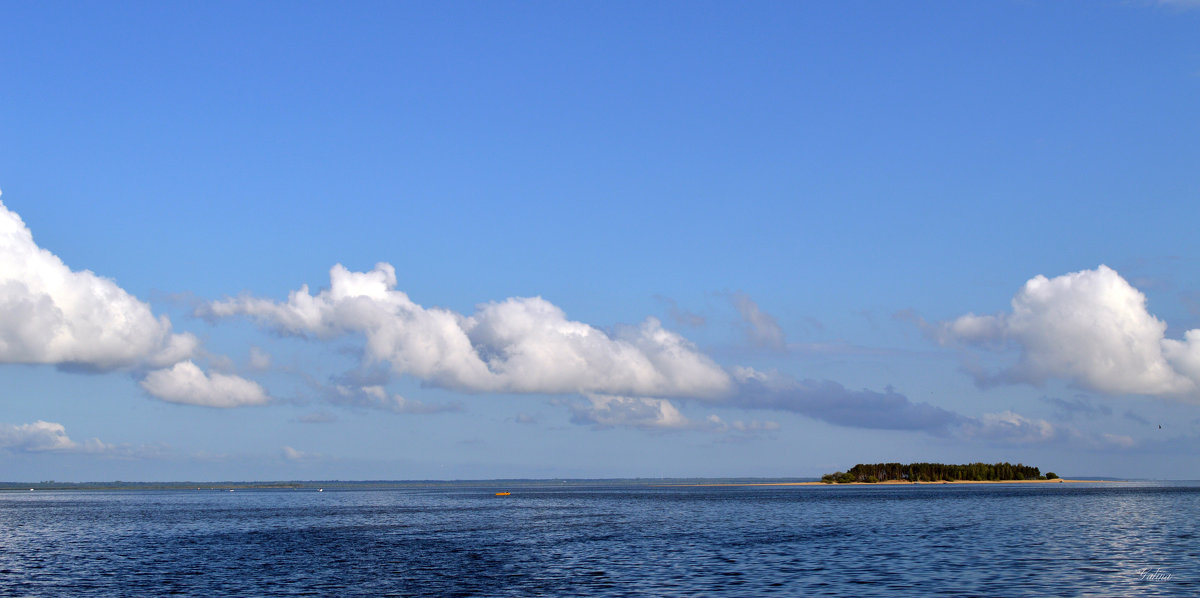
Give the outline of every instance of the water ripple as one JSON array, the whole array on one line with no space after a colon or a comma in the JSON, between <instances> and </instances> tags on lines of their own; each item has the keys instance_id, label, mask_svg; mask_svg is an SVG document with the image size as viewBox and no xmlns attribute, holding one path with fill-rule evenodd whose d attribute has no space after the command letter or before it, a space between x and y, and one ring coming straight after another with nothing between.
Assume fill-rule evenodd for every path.
<instances>
[{"instance_id":1,"label":"water ripple","mask_svg":"<svg viewBox=\"0 0 1200 598\"><path fill-rule=\"evenodd\" d=\"M1108 484L1100 485L749 488L533 487L498 500L488 489L456 486L444 489L314 492L52 492L0 494L0 594L39 596L246 595L445 596L758 596L1180 596L1198 594L1200 487L1194 484Z\"/></svg>"}]
</instances>

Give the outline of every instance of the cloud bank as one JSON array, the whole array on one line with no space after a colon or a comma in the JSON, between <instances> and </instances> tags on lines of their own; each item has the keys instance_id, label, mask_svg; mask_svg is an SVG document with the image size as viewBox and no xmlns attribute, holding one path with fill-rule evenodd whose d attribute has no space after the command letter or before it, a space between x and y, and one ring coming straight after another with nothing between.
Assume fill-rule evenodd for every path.
<instances>
[{"instance_id":1,"label":"cloud bank","mask_svg":"<svg viewBox=\"0 0 1200 598\"><path fill-rule=\"evenodd\" d=\"M980 384L1017 383L1042 384L1050 378L1065 379L1081 387L1108 394L1195 395L1200 387L1200 330L1188 330L1181 340L1165 338L1167 324L1147 312L1146 297L1112 269L1104 266L1051 278L1040 275L1028 281L1012 300L1012 312L980 316L971 313L931 328L938 341L994 350L1016 347L1020 355L1016 364L1000 371L976 373Z\"/></svg>"},{"instance_id":2,"label":"cloud bank","mask_svg":"<svg viewBox=\"0 0 1200 598\"><path fill-rule=\"evenodd\" d=\"M739 384L738 392L730 401L730 405L746 408L771 409L797 413L836 425L861 428L922 431L942 436L966 420L965 416L925 403L915 403L889 387L884 392L848 389L838 383L826 380L801 380L776 372L763 372L746 367L736 367L733 372Z\"/></svg>"},{"instance_id":3,"label":"cloud bank","mask_svg":"<svg viewBox=\"0 0 1200 598\"><path fill-rule=\"evenodd\" d=\"M1012 412L986 413L978 417L968 416L923 402L915 402L890 387L881 392L866 389L852 390L829 380L801 380L776 372L763 372L745 367L736 367L733 372L740 388L728 404L748 409L768 409L790 412L842 427L921 432L934 436L973 439L1012 444L1023 444L1049 442L1059 437L1055 427L1046 420L1030 418Z\"/></svg>"},{"instance_id":4,"label":"cloud bank","mask_svg":"<svg viewBox=\"0 0 1200 598\"><path fill-rule=\"evenodd\" d=\"M418 304L397 289L394 268L383 262L368 272L353 272L338 264L330 270L330 287L314 295L304 285L282 302L246 296L209 303L199 311L210 319L247 316L280 333L325 339L354 334L365 337L366 365L387 364L394 373L414 376L426 383L460 391L583 395L588 401L572 408L572 421L601 427L624 426L652 429L770 430L774 424L689 420L668 398L694 400L733 407L793 412L841 426L1037 441L1054 437L1053 426L1008 412L971 418L925 403L915 403L896 391L851 390L831 381L804 380L739 367L728 373L681 336L651 318L636 326L620 326L609 332L567 318L561 309L538 296L483 303L470 315ZM23 221L0 202L0 362L42 364L97 370L151 368L139 383L150 395L169 402L220 408L267 404L272 399L259 383L234 375L203 371L192 359L200 345L194 335L173 333L170 321L111 281L88 271L72 271L57 256L37 246ZM1017 364L987 379L1038 383L1057 376L1105 393L1193 394L1200 383L1200 330L1187 331L1182 340L1164 338L1166 325L1147 312L1145 297L1110 268L1104 267L1049 279L1038 275L1012 299L1012 313L983 316L969 314L935 327L939 341L992 348L1016 345L1022 353ZM388 393L382 385L336 385L331 402L408 413L427 413L460 409L458 405L430 405ZM2 446L24 450L78 450L59 423L37 422L2 429ZM753 345L778 351L787 347L781 327L745 294L731 296ZM269 368L270 356L252 347L252 367Z\"/></svg>"},{"instance_id":5,"label":"cloud bank","mask_svg":"<svg viewBox=\"0 0 1200 598\"><path fill-rule=\"evenodd\" d=\"M282 301L245 296L210 302L198 314L211 319L247 316L277 333L325 340L357 334L365 339L363 370L378 364L387 364L393 373L412 376L433 386L471 392L582 395L587 401L570 404L572 422L600 428L623 427L658 430L770 431L779 426L772 422L725 422L719 418L693 420L682 414L673 399L738 408L792 412L840 426L874 429L920 431L939 436L955 435L1026 440L1037 437L1035 422L1023 426L1004 414L975 419L925 403L916 403L890 388L883 391L851 390L833 381L799 379L738 366L728 373L679 334L666 330L652 317L638 326L622 326L608 333L581 322L569 320L560 308L539 297L509 299L481 304L471 316L417 304L397 288L394 267L382 262L368 272L353 272L338 264L330 270L330 287L313 295L305 284ZM330 402L409 413L422 413L457 408L427 405L388 393L377 381L366 384L336 384L328 394ZM777 323L746 296L734 298L758 346L781 348L784 340Z\"/></svg>"},{"instance_id":6,"label":"cloud bank","mask_svg":"<svg viewBox=\"0 0 1200 598\"><path fill-rule=\"evenodd\" d=\"M209 319L245 315L281 333L326 339L348 334L361 334L366 338L365 352L368 362L387 362L395 373L415 376L428 384L461 391L560 394L568 393L670 397L716 397L727 393L732 385L725 371L683 337L662 327L653 317L637 326L620 326L610 334L581 322L568 320L561 309L540 297L514 298L483 304L470 317L443 308L421 306L397 289L394 267L382 262L369 272L353 272L338 264L330 271L330 288L313 295L306 285L290 293L286 303L245 296L212 302L198 312Z\"/></svg>"}]
</instances>

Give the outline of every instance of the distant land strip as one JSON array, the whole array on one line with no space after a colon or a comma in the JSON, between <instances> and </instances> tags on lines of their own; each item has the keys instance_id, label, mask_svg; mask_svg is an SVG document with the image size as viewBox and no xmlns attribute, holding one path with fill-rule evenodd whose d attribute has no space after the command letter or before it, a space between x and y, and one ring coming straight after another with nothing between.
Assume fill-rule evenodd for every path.
<instances>
[{"instance_id":1,"label":"distant land strip","mask_svg":"<svg viewBox=\"0 0 1200 598\"><path fill-rule=\"evenodd\" d=\"M1043 483L1065 482L1070 483L1090 483L1137 480L1098 478L1090 479L922 482L915 483L904 480L890 480L873 483L861 482L829 483L807 478L663 478L583 479L562 478L546 479L427 480L380 480L358 481L334 480L274 481L207 481L142 482L120 481L67 482L57 481L23 482L0 482L0 493L39 491L217 491L242 490L296 491L432 489L447 488L460 488L490 492L495 489L523 489L611 487L639 488L690 487L746 487L844 485L921 485L949 483Z\"/></svg>"},{"instance_id":2,"label":"distant land strip","mask_svg":"<svg viewBox=\"0 0 1200 598\"><path fill-rule=\"evenodd\" d=\"M1104 480L1096 479L1069 479L1059 478L1057 479L1008 480L962 480L927 482L914 482L906 480L891 480L879 482L845 482L832 484L819 481L789 482L730 483L663 484L662 487L741 487L764 486L840 486L853 485L872 486L889 485L912 486L952 484L1026 484L1081 483L1103 483L1127 481L1111 479Z\"/></svg>"},{"instance_id":3,"label":"distant land strip","mask_svg":"<svg viewBox=\"0 0 1200 598\"><path fill-rule=\"evenodd\" d=\"M124 491L128 490L199 491L256 490L374 490L464 488L486 490L494 487L513 488L528 488L565 487L576 488L620 486L633 488L642 487L659 487L672 484L681 485L708 483L755 483L799 481L807 478L737 478L657 477L653 478L507 478L468 480L356 480L212 481L103 481L73 482L46 480L36 482L0 481L0 492L59 491Z\"/></svg>"},{"instance_id":4,"label":"distant land strip","mask_svg":"<svg viewBox=\"0 0 1200 598\"><path fill-rule=\"evenodd\" d=\"M950 464L923 462L904 464L896 462L884 463L858 464L848 470L824 475L819 481L750 483L746 484L730 483L701 484L714 486L735 485L792 486L808 485L879 484L902 485L940 484L1036 483L1097 482L1102 480L1064 480L1052 472L1042 473L1038 467L1005 462L991 463Z\"/></svg>"},{"instance_id":5,"label":"distant land strip","mask_svg":"<svg viewBox=\"0 0 1200 598\"><path fill-rule=\"evenodd\" d=\"M1060 476L1050 471L1043 475L1038 467L1005 462L991 463L949 464L925 462L904 464L896 462L888 463L858 464L845 472L839 472L823 475L820 481L827 484L840 484L860 482L871 483L899 482L904 483L930 483L963 481L988 482L1058 480Z\"/></svg>"}]
</instances>

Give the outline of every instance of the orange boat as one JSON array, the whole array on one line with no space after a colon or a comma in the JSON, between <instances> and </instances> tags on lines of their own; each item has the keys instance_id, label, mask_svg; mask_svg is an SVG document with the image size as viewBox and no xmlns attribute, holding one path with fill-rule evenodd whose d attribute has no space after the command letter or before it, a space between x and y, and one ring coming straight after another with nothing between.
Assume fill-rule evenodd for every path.
<instances>
[{"instance_id":1,"label":"orange boat","mask_svg":"<svg viewBox=\"0 0 1200 598\"><path fill-rule=\"evenodd\" d=\"M498 496L507 496L511 495L511 492L499 492L494 495Z\"/></svg>"}]
</instances>

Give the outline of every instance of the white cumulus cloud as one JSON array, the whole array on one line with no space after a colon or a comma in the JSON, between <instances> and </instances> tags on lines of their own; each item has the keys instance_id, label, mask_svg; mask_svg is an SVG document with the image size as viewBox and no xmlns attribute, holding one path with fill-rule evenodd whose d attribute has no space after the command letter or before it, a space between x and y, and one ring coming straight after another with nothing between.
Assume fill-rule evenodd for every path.
<instances>
[{"instance_id":1,"label":"white cumulus cloud","mask_svg":"<svg viewBox=\"0 0 1200 598\"><path fill-rule=\"evenodd\" d=\"M1087 389L1113 394L1180 395L1195 393L1200 386L1200 330L1187 331L1182 340L1164 338L1167 324L1147 312L1146 297L1112 269L1102 265L1097 268L1050 278L1040 275L1028 281L1012 300L1012 312L981 316L970 314L942 324L934 331L940 340L991 348L1014 346L1021 352L1017 364L999 373L980 376L982 382L1021 382L1039 384L1050 378L1067 379Z\"/></svg>"},{"instance_id":2,"label":"white cumulus cloud","mask_svg":"<svg viewBox=\"0 0 1200 598\"><path fill-rule=\"evenodd\" d=\"M62 424L38 420L32 423L15 425L9 424L0 424L0 449L22 452L101 452L110 448L96 438L80 443L71 440Z\"/></svg>"},{"instance_id":3,"label":"white cumulus cloud","mask_svg":"<svg viewBox=\"0 0 1200 598\"><path fill-rule=\"evenodd\" d=\"M306 285L290 294L286 303L245 296L210 303L199 313L212 318L246 315L281 332L326 339L346 334L363 334L368 361L389 363L393 372L411 375L436 386L468 391L486 392L623 394L660 397L675 396L710 397L725 394L732 385L725 371L681 336L663 328L658 320L650 318L638 326L623 326L610 333L567 318L561 309L540 297L510 299L482 304L469 316L441 308L420 306L396 288L394 267L383 262L368 272L353 272L338 264L330 270L330 288L313 295Z\"/></svg>"},{"instance_id":4,"label":"white cumulus cloud","mask_svg":"<svg viewBox=\"0 0 1200 598\"><path fill-rule=\"evenodd\" d=\"M0 363L53 364L107 370L143 365L162 367L190 357L199 343L191 333L175 334L166 316L155 317L147 304L126 292L113 281L86 270L74 272L53 254L35 243L31 232L18 215L0 203Z\"/></svg>"},{"instance_id":5,"label":"white cumulus cloud","mask_svg":"<svg viewBox=\"0 0 1200 598\"><path fill-rule=\"evenodd\" d=\"M183 404L222 408L264 404L270 401L270 397L258 383L233 375L215 373L207 374L191 361L180 362L169 368L150 371L141 382L141 386L150 394L165 401Z\"/></svg>"}]
</instances>

